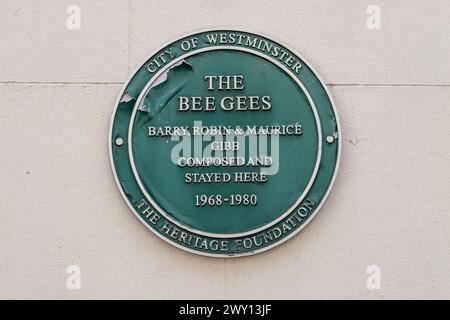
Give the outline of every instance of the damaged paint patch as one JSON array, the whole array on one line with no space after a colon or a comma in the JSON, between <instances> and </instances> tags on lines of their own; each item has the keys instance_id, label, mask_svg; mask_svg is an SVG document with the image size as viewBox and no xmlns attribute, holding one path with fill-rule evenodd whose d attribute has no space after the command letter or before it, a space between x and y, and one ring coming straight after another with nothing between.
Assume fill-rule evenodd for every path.
<instances>
[{"instance_id":1,"label":"damaged paint patch","mask_svg":"<svg viewBox=\"0 0 450 320\"><path fill-rule=\"evenodd\" d=\"M175 64L157 78L151 85L141 104L138 107L139 110L147 113L150 118L154 117L163 110L168 103L183 87L187 83L193 68L191 64L185 60L181 60Z\"/></svg>"},{"instance_id":2,"label":"damaged paint patch","mask_svg":"<svg viewBox=\"0 0 450 320\"><path fill-rule=\"evenodd\" d=\"M127 92L125 92L122 97L120 101L120 103L124 102L126 103L136 99L136 98L132 96Z\"/></svg>"},{"instance_id":3,"label":"damaged paint patch","mask_svg":"<svg viewBox=\"0 0 450 320\"><path fill-rule=\"evenodd\" d=\"M338 139L339 136L338 131L338 127L335 115L331 113L330 115L329 115L332 122L334 126L334 132L333 130L332 135L334 139Z\"/></svg>"}]
</instances>

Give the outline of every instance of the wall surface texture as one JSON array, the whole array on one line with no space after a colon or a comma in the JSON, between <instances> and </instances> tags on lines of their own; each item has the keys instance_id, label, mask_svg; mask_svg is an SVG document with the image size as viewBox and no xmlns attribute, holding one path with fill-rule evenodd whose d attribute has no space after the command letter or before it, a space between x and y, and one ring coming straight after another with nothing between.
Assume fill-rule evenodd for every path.
<instances>
[{"instance_id":1,"label":"wall surface texture","mask_svg":"<svg viewBox=\"0 0 450 320\"><path fill-rule=\"evenodd\" d=\"M0 298L59 298L70 299L111 298L256 298L290 299L317 298L450 298L450 2L446 0L424 1L412 0L264 1L60 0L0 0L0 190ZM121 197L110 169L107 143L110 117L121 87L133 70L157 48L187 32L219 25L260 31L288 44L308 59L328 85L340 116L342 131L342 157L338 177L328 200L313 221L295 237L273 250L247 258L217 259L197 256L179 250L160 240L135 218ZM66 283L69 265L79 266L81 271L81 290L68 290ZM67 29L67 8L75 4L81 11L80 29ZM381 15L381 30L367 28L369 5L379 6ZM381 288L370 290L367 284L372 264L379 267Z\"/></svg>"}]
</instances>

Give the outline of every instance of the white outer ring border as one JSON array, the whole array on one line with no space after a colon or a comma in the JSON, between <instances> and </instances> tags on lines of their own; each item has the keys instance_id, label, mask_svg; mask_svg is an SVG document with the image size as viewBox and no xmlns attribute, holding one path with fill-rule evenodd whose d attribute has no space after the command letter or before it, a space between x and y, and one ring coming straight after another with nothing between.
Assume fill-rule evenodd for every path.
<instances>
[{"instance_id":1,"label":"white outer ring border","mask_svg":"<svg viewBox=\"0 0 450 320\"><path fill-rule=\"evenodd\" d=\"M137 218L151 231L160 238L171 245L187 252L206 257L225 258L233 258L249 256L267 251L289 240L307 226L319 211L325 202L329 195L335 182L341 159L342 142L341 127L339 118L332 95L321 77L307 60L289 45L273 37L262 32L240 27L236 28L224 26L226 27L221 27L201 28L188 33L180 34L175 39L165 43L154 51L134 69L124 84L116 100L111 117L108 138L108 148L111 168L115 181L122 196L128 206ZM325 91L330 101L334 115L337 129L338 154L337 155L335 169L327 190L312 214L307 219L304 223L290 234L277 242L273 244L257 250L229 255L208 253L187 248L164 237L151 227L148 224L135 209L128 199L122 188L115 169L112 151L112 131L114 123L115 115L121 99L129 83L133 77L152 56L167 46L174 42L183 38L195 35L199 33L225 31L229 31L242 32L261 36L278 43L296 55L314 74Z\"/></svg>"},{"instance_id":2,"label":"white outer ring border","mask_svg":"<svg viewBox=\"0 0 450 320\"><path fill-rule=\"evenodd\" d=\"M231 46L222 46L218 46L208 47L190 51L176 58L159 70L147 83L136 100L129 124L128 137L128 148L131 167L136 180L142 192L153 207L168 220L179 227L184 228L193 233L208 237L217 238L232 238L248 236L259 232L269 228L281 221L291 214L294 209L298 207L303 200L307 195L316 179L320 165L323 147L321 121L316 106L310 94L306 89L302 82L287 68L277 61L259 52L250 49ZM310 104L315 120L317 128L318 142L317 155L312 174L305 189L291 206L277 218L270 222L260 227L243 232L226 234L206 232L194 228L175 219L159 205L146 189L141 179L135 164L132 141L132 136L136 115L143 100L147 96L153 82L164 72L174 64L181 60L197 54L220 50L234 50L248 53L267 60L289 75L292 79L300 88Z\"/></svg>"}]
</instances>

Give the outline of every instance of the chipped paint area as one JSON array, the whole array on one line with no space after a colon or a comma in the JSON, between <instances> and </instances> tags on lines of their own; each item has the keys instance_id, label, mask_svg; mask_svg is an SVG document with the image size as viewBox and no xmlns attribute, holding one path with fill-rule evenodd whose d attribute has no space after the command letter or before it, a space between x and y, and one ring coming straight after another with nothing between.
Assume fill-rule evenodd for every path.
<instances>
[{"instance_id":1,"label":"chipped paint area","mask_svg":"<svg viewBox=\"0 0 450 320\"><path fill-rule=\"evenodd\" d=\"M136 98L132 96L127 92L125 92L121 98L120 103L124 102L125 103L129 102L136 99Z\"/></svg>"},{"instance_id":2,"label":"chipped paint area","mask_svg":"<svg viewBox=\"0 0 450 320\"><path fill-rule=\"evenodd\" d=\"M152 118L162 111L167 104L183 87L187 82L192 72L193 68L192 64L184 59L176 63L155 79L138 108L139 111L147 112L148 116ZM176 76L171 76L172 74L176 74Z\"/></svg>"}]
</instances>

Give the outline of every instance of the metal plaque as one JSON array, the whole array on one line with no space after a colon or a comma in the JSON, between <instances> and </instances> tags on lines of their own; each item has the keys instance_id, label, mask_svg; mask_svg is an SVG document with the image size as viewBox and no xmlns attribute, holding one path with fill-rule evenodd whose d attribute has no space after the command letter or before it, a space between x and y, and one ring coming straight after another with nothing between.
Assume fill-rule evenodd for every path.
<instances>
[{"instance_id":1,"label":"metal plaque","mask_svg":"<svg viewBox=\"0 0 450 320\"><path fill-rule=\"evenodd\" d=\"M309 222L325 201L336 175L340 152L340 132L337 114L327 88L309 64L291 48L266 36L239 30L208 30L183 37L159 49L135 72L120 94L112 117L109 141L110 154L113 172L122 195L136 216L152 231L162 239L186 251L216 257L232 257L253 254L267 250L291 238Z\"/></svg>"}]
</instances>

